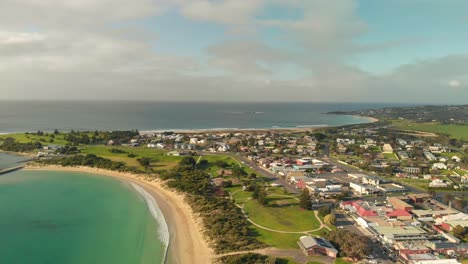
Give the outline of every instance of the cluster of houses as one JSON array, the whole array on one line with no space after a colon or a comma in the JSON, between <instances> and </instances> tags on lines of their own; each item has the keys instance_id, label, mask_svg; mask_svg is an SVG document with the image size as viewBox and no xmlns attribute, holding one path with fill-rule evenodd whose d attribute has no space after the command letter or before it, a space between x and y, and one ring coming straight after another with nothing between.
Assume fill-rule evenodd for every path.
<instances>
[{"instance_id":1,"label":"cluster of houses","mask_svg":"<svg viewBox=\"0 0 468 264\"><path fill-rule=\"evenodd\" d=\"M395 175L402 178L423 179L430 180L427 187L440 188L461 188L461 185L468 184L468 165L460 154L467 145L455 147L435 142L435 139L427 139L423 140L412 137L399 137L390 139L390 137L381 133L378 129L353 129L348 131L344 131L336 136L334 147L336 154L343 160L352 165L365 169ZM440 178L448 173L457 180L453 181L449 181Z\"/></svg>"},{"instance_id":2,"label":"cluster of houses","mask_svg":"<svg viewBox=\"0 0 468 264\"><path fill-rule=\"evenodd\" d=\"M387 249L394 261L411 264L422 263L458 263L454 257L468 255L468 245L450 233L457 226L468 227L468 215L436 201L426 194L411 194L406 196L389 197L383 202L371 202L362 200L341 202L340 207L351 215L356 224L368 232Z\"/></svg>"},{"instance_id":3,"label":"cluster of houses","mask_svg":"<svg viewBox=\"0 0 468 264\"><path fill-rule=\"evenodd\" d=\"M312 155L316 153L316 148L318 141L312 136L307 135L297 136L293 136L279 133L259 132L220 133L216 132L210 133L207 132L203 133L196 133L192 134L184 133L142 133L142 140L151 139L147 146L153 148L171 150L193 150L211 152L225 152L229 151L244 152L255 152L266 156L274 154L297 154Z\"/></svg>"}]
</instances>

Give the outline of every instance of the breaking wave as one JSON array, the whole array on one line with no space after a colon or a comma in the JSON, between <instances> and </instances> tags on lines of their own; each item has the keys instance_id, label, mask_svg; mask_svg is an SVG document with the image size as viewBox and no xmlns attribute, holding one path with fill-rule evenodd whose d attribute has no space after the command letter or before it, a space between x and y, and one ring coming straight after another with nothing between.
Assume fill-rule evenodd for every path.
<instances>
[{"instance_id":1,"label":"breaking wave","mask_svg":"<svg viewBox=\"0 0 468 264\"><path fill-rule=\"evenodd\" d=\"M170 238L168 226L164 216L162 212L154 198L146 191L140 186L134 183L130 183L132 187L136 190L145 201L151 214L156 221L158 226L158 234L159 238L164 245L164 249L163 254L162 263L165 263L166 261Z\"/></svg>"}]
</instances>

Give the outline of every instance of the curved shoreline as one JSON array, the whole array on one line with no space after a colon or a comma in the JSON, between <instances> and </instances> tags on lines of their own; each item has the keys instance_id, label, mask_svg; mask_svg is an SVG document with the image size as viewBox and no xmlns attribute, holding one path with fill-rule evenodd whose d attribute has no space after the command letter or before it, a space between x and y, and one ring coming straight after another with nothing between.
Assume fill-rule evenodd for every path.
<instances>
[{"instance_id":1,"label":"curved shoreline","mask_svg":"<svg viewBox=\"0 0 468 264\"><path fill-rule=\"evenodd\" d=\"M163 264L165 264L167 260L167 256L169 248L170 238L170 234L168 228L167 222L164 215L159 207L158 203L156 201L145 189L134 183L130 183L130 184L140 196L144 199L150 213L158 224L158 232L160 240L164 245L164 251L162 261Z\"/></svg>"},{"instance_id":2,"label":"curved shoreline","mask_svg":"<svg viewBox=\"0 0 468 264\"><path fill-rule=\"evenodd\" d=\"M59 171L70 172L78 172L94 174L111 177L131 183L135 184L144 189L156 202L165 217L169 230L169 246L167 250L167 254L166 263L172 263L183 264L188 263L201 264L210 263L214 258L213 250L209 247L202 234L203 229L199 218L194 215L190 207L184 200L184 196L175 192L165 188L160 180L148 180L141 176L128 173L123 173L102 169L86 167L64 167L55 165L39 166L34 166L28 165L25 170Z\"/></svg>"}]
</instances>

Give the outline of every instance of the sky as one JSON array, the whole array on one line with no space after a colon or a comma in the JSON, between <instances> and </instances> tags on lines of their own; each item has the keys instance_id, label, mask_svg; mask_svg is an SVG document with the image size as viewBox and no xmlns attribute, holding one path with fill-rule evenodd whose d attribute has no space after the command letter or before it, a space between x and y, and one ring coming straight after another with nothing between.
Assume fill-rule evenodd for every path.
<instances>
[{"instance_id":1,"label":"sky","mask_svg":"<svg viewBox=\"0 0 468 264\"><path fill-rule=\"evenodd\" d=\"M0 100L134 100L157 101L240 101L391 102L453 104L468 102L468 0L398 0L386 1L364 0L71 0L1 0L0 5Z\"/></svg>"}]
</instances>

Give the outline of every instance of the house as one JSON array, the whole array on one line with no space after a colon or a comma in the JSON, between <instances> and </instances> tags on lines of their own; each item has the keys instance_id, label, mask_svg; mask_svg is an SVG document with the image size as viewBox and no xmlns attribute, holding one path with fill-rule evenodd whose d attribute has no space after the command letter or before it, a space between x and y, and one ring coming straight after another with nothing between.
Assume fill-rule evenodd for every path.
<instances>
[{"instance_id":1,"label":"house","mask_svg":"<svg viewBox=\"0 0 468 264\"><path fill-rule=\"evenodd\" d=\"M458 163L459 162L461 162L461 158L460 158L457 156L453 156L452 155L451 160Z\"/></svg>"},{"instance_id":2,"label":"house","mask_svg":"<svg viewBox=\"0 0 468 264\"><path fill-rule=\"evenodd\" d=\"M408 155L407 151L398 151L397 154L400 159L403 160L409 159L409 153Z\"/></svg>"},{"instance_id":3,"label":"house","mask_svg":"<svg viewBox=\"0 0 468 264\"><path fill-rule=\"evenodd\" d=\"M393 153L393 149L391 145L389 144L384 144L382 148L384 154L385 153Z\"/></svg>"},{"instance_id":4,"label":"house","mask_svg":"<svg viewBox=\"0 0 468 264\"><path fill-rule=\"evenodd\" d=\"M425 151L423 153L425 157L428 161L432 161L436 160L436 158L431 152Z\"/></svg>"},{"instance_id":5,"label":"house","mask_svg":"<svg viewBox=\"0 0 468 264\"><path fill-rule=\"evenodd\" d=\"M433 180L433 181L429 183L429 187L436 188L444 188L448 187L448 184L444 182L440 179L437 179Z\"/></svg>"},{"instance_id":6,"label":"house","mask_svg":"<svg viewBox=\"0 0 468 264\"><path fill-rule=\"evenodd\" d=\"M298 244L302 250L303 250L305 255L309 256L311 255L315 255L319 254L328 256L333 258L337 258L338 251L329 241L323 238L314 237L310 236L303 236L299 238Z\"/></svg>"},{"instance_id":7,"label":"house","mask_svg":"<svg viewBox=\"0 0 468 264\"><path fill-rule=\"evenodd\" d=\"M447 165L443 163L437 162L439 163L435 163L432 165L432 169L447 169Z\"/></svg>"}]
</instances>

